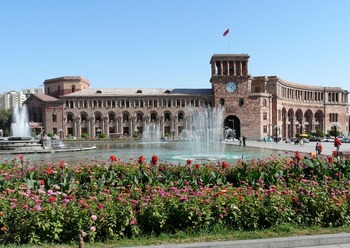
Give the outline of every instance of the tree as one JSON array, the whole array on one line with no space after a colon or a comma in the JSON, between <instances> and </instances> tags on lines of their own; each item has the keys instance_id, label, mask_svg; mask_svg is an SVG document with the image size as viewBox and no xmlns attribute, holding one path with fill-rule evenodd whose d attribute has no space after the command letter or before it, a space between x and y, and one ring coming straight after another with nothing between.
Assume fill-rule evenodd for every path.
<instances>
[{"instance_id":1,"label":"tree","mask_svg":"<svg viewBox=\"0 0 350 248\"><path fill-rule=\"evenodd\" d=\"M5 110L7 109L0 109L0 129L4 130L3 131L3 135L6 136L10 136L11 132L12 115L12 111L11 109Z\"/></svg>"}]
</instances>

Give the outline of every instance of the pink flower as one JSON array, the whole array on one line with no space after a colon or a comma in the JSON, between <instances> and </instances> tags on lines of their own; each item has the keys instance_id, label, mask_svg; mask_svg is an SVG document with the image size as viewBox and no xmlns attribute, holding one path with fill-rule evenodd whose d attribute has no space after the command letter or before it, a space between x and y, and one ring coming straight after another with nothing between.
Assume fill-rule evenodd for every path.
<instances>
[{"instance_id":1,"label":"pink flower","mask_svg":"<svg viewBox=\"0 0 350 248\"><path fill-rule=\"evenodd\" d=\"M137 224L136 220L132 219L131 221L130 219L130 225L136 225Z\"/></svg>"},{"instance_id":2,"label":"pink flower","mask_svg":"<svg viewBox=\"0 0 350 248\"><path fill-rule=\"evenodd\" d=\"M40 205L36 205L34 209L37 211L40 211L42 209Z\"/></svg>"},{"instance_id":3,"label":"pink flower","mask_svg":"<svg viewBox=\"0 0 350 248\"><path fill-rule=\"evenodd\" d=\"M90 229L91 232L95 232L96 231L96 227L95 226L91 226Z\"/></svg>"},{"instance_id":4,"label":"pink flower","mask_svg":"<svg viewBox=\"0 0 350 248\"><path fill-rule=\"evenodd\" d=\"M91 218L94 222L95 221L97 220L97 216L96 215L92 215Z\"/></svg>"}]
</instances>

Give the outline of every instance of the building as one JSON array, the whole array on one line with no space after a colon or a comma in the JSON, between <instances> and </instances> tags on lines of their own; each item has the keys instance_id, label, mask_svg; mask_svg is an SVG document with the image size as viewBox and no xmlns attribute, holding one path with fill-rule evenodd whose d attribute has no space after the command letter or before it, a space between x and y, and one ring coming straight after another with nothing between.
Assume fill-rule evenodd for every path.
<instances>
[{"instance_id":1,"label":"building","mask_svg":"<svg viewBox=\"0 0 350 248\"><path fill-rule=\"evenodd\" d=\"M36 93L43 94L43 89L41 88L35 88L33 89L24 89L20 92L14 91L7 92L2 94L0 94L0 109L13 109L13 108L18 106L22 106L23 102L30 96L30 94Z\"/></svg>"},{"instance_id":2,"label":"building","mask_svg":"<svg viewBox=\"0 0 350 248\"><path fill-rule=\"evenodd\" d=\"M73 136L79 137L84 133L93 138L101 132L112 138L131 135L135 133L142 134L146 125L153 123L159 124L163 134L179 136L184 129L190 128L192 118L189 110L190 106L198 110L204 107L225 107L223 127L235 130L237 137L245 136L249 139L261 139L267 136L278 136L282 138L292 137L300 133L320 129L326 132L335 126L342 132L349 132L348 91L337 87L325 87L304 85L288 82L275 76L250 76L248 69L249 54L214 54L210 60L211 68L210 89L192 89L170 88L159 89L143 88L129 88L97 89L91 88L88 80L78 76L53 78L44 81L44 94L32 94L25 102L28 107L30 120L45 130L46 134L51 132L63 137Z\"/></svg>"},{"instance_id":3,"label":"building","mask_svg":"<svg viewBox=\"0 0 350 248\"><path fill-rule=\"evenodd\" d=\"M15 107L22 106L23 103L26 99L26 97L24 93L22 92L11 91L0 95L0 109L12 109Z\"/></svg>"}]
</instances>

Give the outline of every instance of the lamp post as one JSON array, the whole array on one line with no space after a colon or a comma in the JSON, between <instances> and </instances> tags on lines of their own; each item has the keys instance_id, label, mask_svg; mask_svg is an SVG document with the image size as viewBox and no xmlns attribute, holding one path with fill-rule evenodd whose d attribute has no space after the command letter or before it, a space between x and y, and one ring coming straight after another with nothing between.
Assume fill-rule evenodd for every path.
<instances>
[{"instance_id":1,"label":"lamp post","mask_svg":"<svg viewBox=\"0 0 350 248\"><path fill-rule=\"evenodd\" d=\"M304 124L299 124L298 127L300 130L300 136L303 132L303 128L304 130L305 126Z\"/></svg>"},{"instance_id":2,"label":"lamp post","mask_svg":"<svg viewBox=\"0 0 350 248\"><path fill-rule=\"evenodd\" d=\"M340 129L341 128L341 124L340 126L339 122L333 122L331 126L333 128L335 132L334 137L335 135L335 139L337 136L337 129Z\"/></svg>"},{"instance_id":3,"label":"lamp post","mask_svg":"<svg viewBox=\"0 0 350 248\"><path fill-rule=\"evenodd\" d=\"M276 131L276 135L275 142L278 143L279 139L278 141L278 136L280 127L277 125L275 125L274 128Z\"/></svg>"}]
</instances>

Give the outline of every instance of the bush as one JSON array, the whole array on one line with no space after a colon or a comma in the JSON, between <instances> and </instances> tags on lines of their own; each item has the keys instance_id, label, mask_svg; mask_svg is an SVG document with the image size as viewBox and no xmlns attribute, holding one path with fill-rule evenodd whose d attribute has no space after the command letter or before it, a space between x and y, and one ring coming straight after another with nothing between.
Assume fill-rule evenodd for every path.
<instances>
[{"instance_id":1,"label":"bush","mask_svg":"<svg viewBox=\"0 0 350 248\"><path fill-rule=\"evenodd\" d=\"M86 138L85 139L89 137L90 136L86 133L82 133L81 136L82 138Z\"/></svg>"},{"instance_id":2,"label":"bush","mask_svg":"<svg viewBox=\"0 0 350 248\"><path fill-rule=\"evenodd\" d=\"M176 233L188 230L192 232L214 228L218 225L235 230L255 230L278 227L286 223L295 226L339 227L350 225L350 199L348 194L350 187L350 163L348 157L319 157L315 158L304 156L296 152L292 157L269 158L229 164L227 162L217 163L192 164L190 160L184 165L177 166L158 162L158 157L154 155L148 164L142 156L135 161L121 162L113 155L104 161L96 161L67 164L62 161L54 163L33 164L23 156L17 156L0 165L0 242L4 244L47 243L69 243L75 241L80 229L88 233L87 240L104 242L113 239L153 234Z\"/></svg>"}]
</instances>

